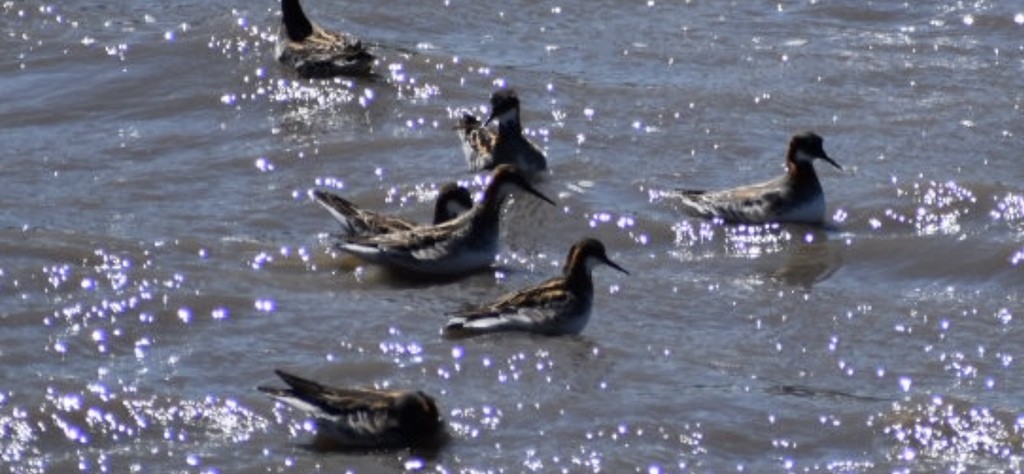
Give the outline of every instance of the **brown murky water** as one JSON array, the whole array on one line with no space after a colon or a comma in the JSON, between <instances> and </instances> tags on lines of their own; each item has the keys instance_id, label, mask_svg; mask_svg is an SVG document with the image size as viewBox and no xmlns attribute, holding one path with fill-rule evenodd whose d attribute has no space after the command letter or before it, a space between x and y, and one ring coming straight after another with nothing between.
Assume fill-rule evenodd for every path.
<instances>
[{"instance_id":1,"label":"brown murky water","mask_svg":"<svg viewBox=\"0 0 1024 474\"><path fill-rule=\"evenodd\" d=\"M0 4L0 174L0 368L0 456L10 472L376 472L408 469L450 472L820 472L1021 471L1024 465L1021 284L1024 280L1024 7L1015 2L856 3L832 2L624 2L308 1L307 10L324 24L354 32L378 46L380 77L374 80L303 81L278 68L271 57L278 18L276 2L82 2L70 4L6 1ZM451 124L456 108L483 108L491 91L506 84L519 90L529 134L547 150L552 170L540 186L560 207L518 198L507 212L498 270L437 286L404 284L330 254L324 237L336 224L306 196L309 188L330 188L370 207L427 219L436 185L455 178L479 188L480 178L467 173ZM253 387L273 382L277 366L335 384L417 387L437 396L454 437L433 457L409 452L366 454L316 452L302 414L276 407ZM594 316L581 337L547 338L513 335L449 342L437 334L447 312L556 274L571 242L585 235L600 237L632 277L599 268ZM778 175L788 136L809 128L824 136L826 151L847 170L820 169L832 223L828 228L724 226L690 219L650 195L661 188L729 186Z\"/></svg>"}]
</instances>

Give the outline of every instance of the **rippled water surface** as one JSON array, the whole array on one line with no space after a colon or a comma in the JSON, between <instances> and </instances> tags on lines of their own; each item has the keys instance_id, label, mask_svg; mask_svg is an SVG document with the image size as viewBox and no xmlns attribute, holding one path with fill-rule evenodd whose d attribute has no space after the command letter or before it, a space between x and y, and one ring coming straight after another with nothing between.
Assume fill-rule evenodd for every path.
<instances>
[{"instance_id":1,"label":"rippled water surface","mask_svg":"<svg viewBox=\"0 0 1024 474\"><path fill-rule=\"evenodd\" d=\"M323 24L355 33L376 46L378 78L302 81L277 66L272 56L279 18L276 1L7 2L0 3L0 180L0 367L0 462L10 472L371 472L407 470L458 472L761 472L1024 471L1024 304L1024 7L1018 2L835 2L391 1L307 1L307 10ZM560 202L556 208L525 197L513 200L505 215L497 270L444 284L409 284L331 254L326 237L337 225L307 197L310 188L332 189L368 207L426 220L438 184L455 179L479 189L483 178L467 172L451 125L457 109L484 111L490 92L505 85L518 89L529 135L547 151L552 170L538 186ZM454 439L438 452L335 453L312 450L308 420L255 392L258 384L275 384L274 367L341 385L420 388L437 397ZM580 337L548 338L514 335L449 342L438 335L445 313L557 274L570 243L586 235L598 236L632 276L598 268L594 316ZM676 187L724 187L778 175L789 135L814 129L845 171L819 167L832 222L823 229L797 226L730 226L688 218L657 192Z\"/></svg>"}]
</instances>

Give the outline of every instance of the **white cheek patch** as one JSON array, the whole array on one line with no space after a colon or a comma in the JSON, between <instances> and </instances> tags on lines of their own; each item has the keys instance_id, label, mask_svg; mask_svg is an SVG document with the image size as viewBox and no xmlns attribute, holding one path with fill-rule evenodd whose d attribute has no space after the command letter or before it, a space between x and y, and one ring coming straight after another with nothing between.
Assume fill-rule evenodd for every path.
<instances>
[{"instance_id":1,"label":"white cheek patch","mask_svg":"<svg viewBox=\"0 0 1024 474\"><path fill-rule=\"evenodd\" d=\"M795 162L806 163L811 163L817 158L802 151L797 151L795 158Z\"/></svg>"},{"instance_id":2,"label":"white cheek patch","mask_svg":"<svg viewBox=\"0 0 1024 474\"><path fill-rule=\"evenodd\" d=\"M505 122L512 121L517 119L517 111L515 108L511 108L496 116L500 122Z\"/></svg>"},{"instance_id":3,"label":"white cheek patch","mask_svg":"<svg viewBox=\"0 0 1024 474\"><path fill-rule=\"evenodd\" d=\"M446 202L445 209L447 213L451 216L456 216L460 215L465 212L467 212L470 208L466 207L461 203L455 200L451 200Z\"/></svg>"}]
</instances>

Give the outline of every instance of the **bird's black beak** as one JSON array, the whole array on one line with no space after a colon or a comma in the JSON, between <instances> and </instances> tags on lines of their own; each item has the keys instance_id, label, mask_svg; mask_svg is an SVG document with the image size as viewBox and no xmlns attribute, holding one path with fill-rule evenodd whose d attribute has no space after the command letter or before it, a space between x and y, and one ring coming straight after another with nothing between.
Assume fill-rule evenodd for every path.
<instances>
[{"instance_id":1,"label":"bird's black beak","mask_svg":"<svg viewBox=\"0 0 1024 474\"><path fill-rule=\"evenodd\" d=\"M836 162L826 155L826 154L823 153L818 157L826 161L835 167L840 170L844 169Z\"/></svg>"},{"instance_id":2,"label":"bird's black beak","mask_svg":"<svg viewBox=\"0 0 1024 474\"><path fill-rule=\"evenodd\" d=\"M622 267L617 264L606 257L606 258L603 259L604 263L613 268L627 275L630 275L630 273Z\"/></svg>"},{"instance_id":3,"label":"bird's black beak","mask_svg":"<svg viewBox=\"0 0 1024 474\"><path fill-rule=\"evenodd\" d=\"M554 201L543 194L534 187L524 179L520 178L522 179L517 180L517 184L524 190L545 201L552 205L557 205Z\"/></svg>"}]
</instances>

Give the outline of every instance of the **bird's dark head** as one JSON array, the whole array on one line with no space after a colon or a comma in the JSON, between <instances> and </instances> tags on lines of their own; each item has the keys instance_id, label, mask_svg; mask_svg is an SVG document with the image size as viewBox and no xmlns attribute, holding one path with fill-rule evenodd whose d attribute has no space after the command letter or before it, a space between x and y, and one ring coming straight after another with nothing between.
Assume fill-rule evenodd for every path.
<instances>
[{"instance_id":1,"label":"bird's dark head","mask_svg":"<svg viewBox=\"0 0 1024 474\"><path fill-rule=\"evenodd\" d=\"M405 392L397 399L395 407L400 424L410 437L423 437L430 436L440 428L442 421L438 408L433 398L421 391Z\"/></svg>"},{"instance_id":2,"label":"bird's dark head","mask_svg":"<svg viewBox=\"0 0 1024 474\"><path fill-rule=\"evenodd\" d=\"M826 161L842 171L842 167L828 156L824 150L822 137L813 132L805 132L793 136L790 143L787 159L795 164L804 163L810 163L817 159L821 159Z\"/></svg>"},{"instance_id":3,"label":"bird's dark head","mask_svg":"<svg viewBox=\"0 0 1024 474\"><path fill-rule=\"evenodd\" d=\"M574 244L569 253L564 270L565 273L569 273L572 269L577 268L585 269L588 273L599 264L605 264L623 273L628 275L629 272L611 260L607 255L605 247L602 242L594 238L585 238Z\"/></svg>"},{"instance_id":4,"label":"bird's dark head","mask_svg":"<svg viewBox=\"0 0 1024 474\"><path fill-rule=\"evenodd\" d=\"M520 103L516 92L512 89L502 89L493 93L490 99L491 109L491 113L485 122L485 125L496 119L500 121L504 121L513 119L518 121Z\"/></svg>"}]
</instances>

